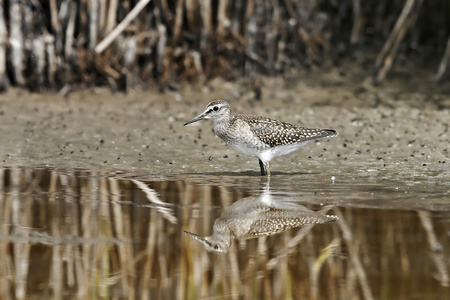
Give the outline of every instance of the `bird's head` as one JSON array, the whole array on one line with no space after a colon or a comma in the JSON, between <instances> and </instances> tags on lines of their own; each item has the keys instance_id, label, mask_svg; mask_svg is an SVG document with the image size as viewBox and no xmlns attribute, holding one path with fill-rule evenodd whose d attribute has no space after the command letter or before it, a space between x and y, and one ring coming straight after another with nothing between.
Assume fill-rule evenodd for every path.
<instances>
[{"instance_id":1,"label":"bird's head","mask_svg":"<svg viewBox=\"0 0 450 300\"><path fill-rule=\"evenodd\" d=\"M198 241L202 243L207 251L214 252L226 253L231 245L231 240L228 235L228 237L223 237L214 235L207 237L201 237L197 235L187 231L184 231L186 234Z\"/></svg>"},{"instance_id":2,"label":"bird's head","mask_svg":"<svg viewBox=\"0 0 450 300\"><path fill-rule=\"evenodd\" d=\"M216 100L211 102L210 102L202 113L190 120L185 123L184 126L193 123L202 119L210 119L217 120L230 115L231 111L231 109L227 101L223 100Z\"/></svg>"}]
</instances>

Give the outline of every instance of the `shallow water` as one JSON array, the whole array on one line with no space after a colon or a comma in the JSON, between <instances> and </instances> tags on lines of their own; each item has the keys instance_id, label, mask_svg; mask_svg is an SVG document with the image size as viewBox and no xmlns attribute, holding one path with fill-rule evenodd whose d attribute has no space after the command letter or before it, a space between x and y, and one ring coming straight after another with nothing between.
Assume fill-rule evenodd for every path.
<instances>
[{"instance_id":1,"label":"shallow water","mask_svg":"<svg viewBox=\"0 0 450 300\"><path fill-rule=\"evenodd\" d=\"M450 221L449 185L420 178L385 178L366 172L356 175L340 175L333 181L321 174L274 175L270 181L254 174L188 174L176 181L145 181L116 176L111 173L64 169L34 168L0 168L0 291L3 299L73 299L77 298L154 299L436 299L444 299L449 295ZM201 238L213 235L215 221L218 227L232 228L232 234L227 233L230 243L223 253L217 253L183 231L187 231ZM340 220L314 225L299 225L290 217L295 216L303 222L322 220L325 213ZM274 231L274 223L279 225L277 234L266 236Z\"/></svg>"}]
</instances>

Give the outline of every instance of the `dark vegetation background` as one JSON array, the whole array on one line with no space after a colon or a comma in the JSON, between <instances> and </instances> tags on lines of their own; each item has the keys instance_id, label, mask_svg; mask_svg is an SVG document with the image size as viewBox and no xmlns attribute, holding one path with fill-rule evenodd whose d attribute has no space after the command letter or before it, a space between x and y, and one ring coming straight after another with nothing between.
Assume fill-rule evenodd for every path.
<instances>
[{"instance_id":1,"label":"dark vegetation background","mask_svg":"<svg viewBox=\"0 0 450 300\"><path fill-rule=\"evenodd\" d=\"M75 87L109 86L114 90L125 90L138 87L176 88L182 82L202 82L220 75L228 80L245 76L257 90L259 76L281 74L291 67L305 69L340 64L344 61L354 61L377 81L384 81L401 54L418 67L434 69L436 82L448 80L446 69L450 59L450 0L425 1L421 0L306 0L220 1L202 0L123 0L51 0L47 1L29 0L0 0L0 89L5 92L10 86L24 87L32 91L53 90L64 93Z\"/></svg>"}]
</instances>

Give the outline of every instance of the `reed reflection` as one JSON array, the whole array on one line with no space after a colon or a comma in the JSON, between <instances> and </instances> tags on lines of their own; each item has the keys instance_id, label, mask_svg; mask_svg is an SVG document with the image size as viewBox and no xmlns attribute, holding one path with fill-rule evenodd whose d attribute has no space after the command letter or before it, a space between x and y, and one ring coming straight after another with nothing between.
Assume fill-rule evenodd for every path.
<instances>
[{"instance_id":1,"label":"reed reflection","mask_svg":"<svg viewBox=\"0 0 450 300\"><path fill-rule=\"evenodd\" d=\"M444 202L415 201L410 209L400 200L386 204L374 197L362 205L364 199L345 199L333 211L340 221L322 226L314 226L337 218L327 216L330 205L313 212L299 204L298 197L281 197L278 191L295 196L298 190L285 189L277 182L277 191L261 190L259 180L244 178L236 185L229 184L234 178L222 185L192 184L181 181L143 181L111 177L109 173L74 170L0 168L0 299L126 299L202 299L213 298L274 299L447 299L449 282L449 204ZM194 239L216 241L228 254L211 255L182 231L189 228ZM213 234L207 238L195 235L212 229L211 216L216 215L218 207L229 207L216 222ZM260 189L262 195L244 198L247 192L254 192ZM302 203L315 203L318 198L314 196L309 199L301 198ZM254 239L240 242L239 252L235 239ZM297 231L285 229L301 226ZM271 238L263 237L277 233Z\"/></svg>"},{"instance_id":2,"label":"reed reflection","mask_svg":"<svg viewBox=\"0 0 450 300\"><path fill-rule=\"evenodd\" d=\"M261 195L248 197L242 199L237 201L224 211L221 216L214 223L212 236L203 237L187 231L184 232L196 240L202 243L207 251L226 253L231 245L232 239L249 239L267 236L274 235L289 229L311 224L322 224L332 222L339 218L334 215L328 215L323 212L331 207L318 212L313 211L302 205L298 204L298 198L283 196L273 196L267 182L267 186Z\"/></svg>"}]
</instances>

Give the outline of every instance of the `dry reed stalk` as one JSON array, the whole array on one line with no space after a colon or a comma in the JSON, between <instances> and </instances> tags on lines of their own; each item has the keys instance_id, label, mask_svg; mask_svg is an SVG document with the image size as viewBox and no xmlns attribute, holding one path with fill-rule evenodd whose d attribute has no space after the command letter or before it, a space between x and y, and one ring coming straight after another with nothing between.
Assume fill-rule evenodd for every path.
<instances>
[{"instance_id":1,"label":"dry reed stalk","mask_svg":"<svg viewBox=\"0 0 450 300\"><path fill-rule=\"evenodd\" d=\"M411 276L411 264L409 251L408 247L408 243L405 239L404 235L398 233L395 237L395 246L399 247L400 249L396 251L399 258L399 260L404 276ZM405 222L403 217L399 216L398 218L394 218L395 222L395 226L398 226L398 228L402 228L403 227ZM391 220L386 220L386 225L389 221Z\"/></svg>"},{"instance_id":2,"label":"dry reed stalk","mask_svg":"<svg viewBox=\"0 0 450 300\"><path fill-rule=\"evenodd\" d=\"M227 288L226 291L231 291L231 295L236 298L240 293L242 289L241 284L242 281L239 270L239 265L238 254L236 250L236 241L231 244L230 250L227 256L229 262L227 267L231 271L230 284L230 289ZM220 197L222 200L222 206L224 210L233 204L233 198L228 189L220 185L219 189ZM210 201L210 206L213 201ZM210 221L209 224L214 223Z\"/></svg>"},{"instance_id":3,"label":"dry reed stalk","mask_svg":"<svg viewBox=\"0 0 450 300\"><path fill-rule=\"evenodd\" d=\"M7 68L7 30L4 17L3 0L0 0L0 91L6 89L8 85L6 72Z\"/></svg>"},{"instance_id":4,"label":"dry reed stalk","mask_svg":"<svg viewBox=\"0 0 450 300\"><path fill-rule=\"evenodd\" d=\"M342 285L340 285L339 278L344 278L344 273L342 261L339 256L339 253L342 252L341 245L342 247L342 243L339 243L336 247L334 253L329 257L327 261L327 265L329 272L329 279L326 284L328 292L328 299L333 300L341 299L342 295ZM333 226L327 233L328 233L324 240L329 241L342 240L339 234L337 226Z\"/></svg>"},{"instance_id":5,"label":"dry reed stalk","mask_svg":"<svg viewBox=\"0 0 450 300\"><path fill-rule=\"evenodd\" d=\"M246 27L247 33L245 37L246 51L247 57L254 59L246 59L244 69L245 67L245 74L250 80L254 80L256 76L256 72L255 67L253 61L257 61L259 59L254 55L256 47L256 37L258 28L257 26L257 22L255 17L250 17Z\"/></svg>"},{"instance_id":6,"label":"dry reed stalk","mask_svg":"<svg viewBox=\"0 0 450 300\"><path fill-rule=\"evenodd\" d=\"M196 51L190 51L189 53L192 57L194 61L194 64L197 76L198 77L200 82L203 83L206 81L206 77L204 73L202 64L201 60L201 56L200 52Z\"/></svg>"},{"instance_id":7,"label":"dry reed stalk","mask_svg":"<svg viewBox=\"0 0 450 300\"><path fill-rule=\"evenodd\" d=\"M11 255L9 243L4 242L0 242L0 255L1 259L0 268L0 291L1 295L7 299L13 299L13 292L10 283L12 277L13 279L12 269L13 271L13 259ZM5 169L0 167L0 219L4 220L8 220L12 214L12 202L10 201L11 195L4 195L5 174ZM3 222L0 225L0 232L5 235L10 232L10 222Z\"/></svg>"},{"instance_id":8,"label":"dry reed stalk","mask_svg":"<svg viewBox=\"0 0 450 300\"><path fill-rule=\"evenodd\" d=\"M108 34L113 30L116 25L116 21L118 6L118 0L110 0L109 2L107 20L105 29L104 34Z\"/></svg>"},{"instance_id":9,"label":"dry reed stalk","mask_svg":"<svg viewBox=\"0 0 450 300\"><path fill-rule=\"evenodd\" d=\"M145 250L146 256L146 260L144 264L143 273L140 287L143 292L141 294L142 299L151 299L152 282L155 278L152 277L152 273L155 254L156 250L157 238L158 231L155 220L156 220L157 214L156 210L150 209L150 217L149 215L150 220L148 223L148 231L147 242Z\"/></svg>"},{"instance_id":10,"label":"dry reed stalk","mask_svg":"<svg viewBox=\"0 0 450 300\"><path fill-rule=\"evenodd\" d=\"M98 268L90 271L95 271L94 275L95 275L94 279L98 280L97 281L93 290L95 291L94 294L106 299L110 298L110 286L117 281L115 278L111 278L112 271L110 265L111 261L115 261L114 255L109 255L112 254L109 247L105 245L98 245L98 247L95 247L94 254L94 259ZM109 236L109 232L101 232L105 236ZM94 290L98 287L98 291ZM92 285L89 286L92 288Z\"/></svg>"},{"instance_id":11,"label":"dry reed stalk","mask_svg":"<svg viewBox=\"0 0 450 300\"><path fill-rule=\"evenodd\" d=\"M126 79L126 90L128 90L135 86L136 81L135 76L133 71L135 64L137 48L137 37L135 36L130 36L132 37L127 37L124 42L124 48L126 48L124 55L124 59L122 73L125 75Z\"/></svg>"},{"instance_id":12,"label":"dry reed stalk","mask_svg":"<svg viewBox=\"0 0 450 300\"><path fill-rule=\"evenodd\" d=\"M88 49L92 51L94 51L95 48L97 43L98 36L99 14L99 0L90 0L89 2L90 6L88 6L89 16L89 20L90 22L88 26L89 28L89 38Z\"/></svg>"},{"instance_id":13,"label":"dry reed stalk","mask_svg":"<svg viewBox=\"0 0 450 300\"><path fill-rule=\"evenodd\" d=\"M25 199L20 199L19 194L20 196L21 170L17 168L13 168L10 173L11 187L12 216L11 220L12 228L11 234L19 239L13 242L12 250L14 258L15 274L14 273L15 291L15 295L17 299L25 299L27 295L27 280L29 268L30 246L29 238L33 220L31 216L32 197L29 193Z\"/></svg>"},{"instance_id":14,"label":"dry reed stalk","mask_svg":"<svg viewBox=\"0 0 450 300\"><path fill-rule=\"evenodd\" d=\"M4 216L2 214L2 210L4 203L4 191L5 169L2 167L0 167L0 216Z\"/></svg>"},{"instance_id":15,"label":"dry reed stalk","mask_svg":"<svg viewBox=\"0 0 450 300\"><path fill-rule=\"evenodd\" d=\"M124 19L123 19L121 23L114 28L107 37L102 40L95 48L95 52L99 54L103 52L118 36L137 16L145 6L152 0L140 0Z\"/></svg>"},{"instance_id":16,"label":"dry reed stalk","mask_svg":"<svg viewBox=\"0 0 450 300\"><path fill-rule=\"evenodd\" d=\"M217 29L217 38L219 42L223 42L223 39L227 37L229 33L231 25L231 22L228 16L231 4L230 0L219 0L217 16L217 22L218 20Z\"/></svg>"},{"instance_id":17,"label":"dry reed stalk","mask_svg":"<svg viewBox=\"0 0 450 300\"><path fill-rule=\"evenodd\" d=\"M191 254L187 249L184 234L181 238L182 255L180 261L179 267L179 271L180 275L178 279L176 298L179 299L186 299L188 294L189 288L189 284L191 277L189 270L192 270L191 264L192 260ZM194 186L186 183L177 182L177 186L180 193L179 198L180 203L187 207L191 206L194 195ZM187 213L187 209L182 209L180 214L179 223L184 227L186 220L189 220L189 214Z\"/></svg>"},{"instance_id":18,"label":"dry reed stalk","mask_svg":"<svg viewBox=\"0 0 450 300\"><path fill-rule=\"evenodd\" d=\"M99 5L99 9L98 24L99 33L101 36L103 32L104 33L107 21L106 14L107 16L107 12L108 0L98 0L100 1Z\"/></svg>"},{"instance_id":19,"label":"dry reed stalk","mask_svg":"<svg viewBox=\"0 0 450 300\"><path fill-rule=\"evenodd\" d=\"M155 227L155 234L154 249L153 255L150 259L154 260L155 264L155 268L158 270L158 274L151 274L158 278L158 280L155 291L158 299L166 299L167 295L165 294L164 285L163 279L165 276L166 271L162 269L161 260L161 255L165 255L163 254L166 253L166 249L161 249L161 232L163 232L162 220L157 213L152 221Z\"/></svg>"},{"instance_id":20,"label":"dry reed stalk","mask_svg":"<svg viewBox=\"0 0 450 300\"><path fill-rule=\"evenodd\" d=\"M278 29L276 24L279 22L277 14L276 13L274 17L275 19L275 24L272 24L269 29L266 36L266 40L265 42L267 54L267 63L263 64L266 65L266 69L270 70L271 71L275 69L275 61L277 60L278 40L279 34Z\"/></svg>"},{"instance_id":21,"label":"dry reed stalk","mask_svg":"<svg viewBox=\"0 0 450 300\"><path fill-rule=\"evenodd\" d=\"M320 255L314 259L314 261L310 269L311 291L314 299L320 299L319 288L319 275L323 265L333 254L336 248L338 248L340 243L340 238L336 238L330 242L325 248L321 249Z\"/></svg>"},{"instance_id":22,"label":"dry reed stalk","mask_svg":"<svg viewBox=\"0 0 450 300\"><path fill-rule=\"evenodd\" d=\"M213 221L210 214L204 212L208 209L213 205L212 198L212 187L210 186L205 186L207 185L199 187L201 192L200 199L201 199L200 206L199 210L201 211L201 215L206 217L202 218L202 222L203 221L201 230L205 233L207 232L211 232L211 225ZM226 199L222 199L223 201L227 201Z\"/></svg>"},{"instance_id":23,"label":"dry reed stalk","mask_svg":"<svg viewBox=\"0 0 450 300\"><path fill-rule=\"evenodd\" d=\"M450 37L449 35L447 42L445 51L443 56L439 65L439 67L434 79L436 83L437 82L440 82L445 74L448 66L450 63ZM1 76L1 72L0 70L0 74ZM1 41L0 44L1 46ZM1 23L0 25L1 27Z\"/></svg>"},{"instance_id":24,"label":"dry reed stalk","mask_svg":"<svg viewBox=\"0 0 450 300\"><path fill-rule=\"evenodd\" d=\"M12 168L14 169L10 169L9 178L11 182L11 194L10 199L11 203L11 214L8 219L9 219L13 229L19 224L20 212L20 200L18 196L19 195L20 187L19 188L20 181L19 177L21 172L16 168ZM23 298L24 294L23 287L18 286L23 285L20 279L21 275L25 270L23 268L19 268L13 275L16 285L15 292L17 296ZM14 259L13 261L13 265L20 266L20 258L21 254L18 250L18 243L14 244L13 255ZM11 231L11 235L16 235L17 237L20 233L13 230Z\"/></svg>"},{"instance_id":25,"label":"dry reed stalk","mask_svg":"<svg viewBox=\"0 0 450 300\"><path fill-rule=\"evenodd\" d=\"M118 280L122 279L121 284L122 290L125 294L127 290L126 282L122 273L119 273L116 277L111 277L112 272L122 267L121 260L121 252L119 249L116 251L112 251L108 245L94 243L92 251L96 268L94 274L94 280L97 280L96 286L98 286L98 293L101 297L108 298L110 293L110 286ZM92 236L109 237L113 236L113 231L117 226L117 221L121 222L121 219L116 220L115 218L121 216L116 216L115 212L117 204L114 204L111 212L110 207L111 201L109 200L108 179L100 178L99 181L99 193L100 205L97 212L98 214L97 229ZM116 233L116 237L120 236ZM116 245L117 249L120 245ZM89 269L93 270L88 266ZM92 230L88 228L87 230Z\"/></svg>"},{"instance_id":26,"label":"dry reed stalk","mask_svg":"<svg viewBox=\"0 0 450 300\"><path fill-rule=\"evenodd\" d=\"M351 264L351 263L350 259L347 264L347 269L348 269L347 273L345 277L345 289L343 289L343 293L344 295L342 299L357 299L359 298L359 294L357 292L357 283L358 279L356 270L355 269Z\"/></svg>"},{"instance_id":27,"label":"dry reed stalk","mask_svg":"<svg viewBox=\"0 0 450 300\"><path fill-rule=\"evenodd\" d=\"M61 256L62 249L62 245L59 243L55 243L51 246L52 252L50 276L49 282L51 283L51 288L53 295L56 299L61 299L63 296L63 281L64 277L63 264L63 260ZM51 218L51 236L55 238L59 238L62 236L61 231L62 226L58 221L58 216L64 215L61 206L61 201L55 197L52 197L51 206L52 215L56 217ZM64 187L68 184L63 180L65 179L63 175L60 175L61 186ZM56 193L56 184L57 180L55 177L53 182L54 186L50 188L55 188Z\"/></svg>"},{"instance_id":28,"label":"dry reed stalk","mask_svg":"<svg viewBox=\"0 0 450 300\"><path fill-rule=\"evenodd\" d=\"M87 277L88 278L87 285L93 294L103 297L108 297L110 282L116 280L110 278L109 265L112 264L112 269L117 268L117 261L116 252L112 255L108 255L109 248L98 243L92 245L86 244L83 250L83 255L90 254L85 259L85 271L89 273ZM108 236L112 236L111 231L113 227L112 221L113 219L109 211L109 207L107 181L99 176L91 174L92 205L93 203L91 219L89 223L83 230L85 236L91 238ZM97 189L94 191L94 186Z\"/></svg>"},{"instance_id":29,"label":"dry reed stalk","mask_svg":"<svg viewBox=\"0 0 450 300\"><path fill-rule=\"evenodd\" d=\"M200 38L200 49L203 54L208 55L212 54L212 33L213 29L212 20L212 5L211 0L200 0L200 14L202 22Z\"/></svg>"},{"instance_id":30,"label":"dry reed stalk","mask_svg":"<svg viewBox=\"0 0 450 300\"><path fill-rule=\"evenodd\" d=\"M264 297L267 297L267 299L273 299L274 297L273 284L268 270L266 266L268 260L267 237L263 236L258 238L257 243L257 262L261 267L261 271L262 277L258 277L258 284L260 285L258 289L263 292ZM281 295L277 295L280 299L285 298ZM278 265L279 269L276 271L280 270L281 264Z\"/></svg>"},{"instance_id":31,"label":"dry reed stalk","mask_svg":"<svg viewBox=\"0 0 450 300\"><path fill-rule=\"evenodd\" d=\"M232 279L228 275L227 260L226 256L221 255L215 259L214 264L213 272L219 273L214 276L214 280L211 285L208 295L214 294L214 291L221 290L223 294L232 299L238 299L236 294L233 294L230 287L230 282L228 282ZM223 280L224 277L227 280ZM217 265L217 270L216 268Z\"/></svg>"},{"instance_id":32,"label":"dry reed stalk","mask_svg":"<svg viewBox=\"0 0 450 300\"><path fill-rule=\"evenodd\" d=\"M58 12L56 0L51 0L49 1L50 11L50 16L52 29L56 31L60 30L61 27L59 23L58 16Z\"/></svg>"},{"instance_id":33,"label":"dry reed stalk","mask_svg":"<svg viewBox=\"0 0 450 300\"><path fill-rule=\"evenodd\" d=\"M160 4L161 10L158 9L159 6L157 4L156 6L161 18L167 18L168 22L168 24L173 24L174 22L174 16L169 5L168 0L160 0ZM161 24L162 23L162 19L158 19L160 20L157 20L157 25Z\"/></svg>"},{"instance_id":34,"label":"dry reed stalk","mask_svg":"<svg viewBox=\"0 0 450 300\"><path fill-rule=\"evenodd\" d=\"M63 38L64 40L63 31L63 27L61 23L64 23L65 20L64 15L68 13L67 2L63 2L60 7L60 9L58 12L57 4L55 0L51 0L50 3L50 7L51 29L53 33L54 31L53 39L55 51L58 56L63 53ZM49 34L45 27L46 26L42 26L44 35Z\"/></svg>"},{"instance_id":35,"label":"dry reed stalk","mask_svg":"<svg viewBox=\"0 0 450 300\"><path fill-rule=\"evenodd\" d=\"M354 241L352 232L351 232L350 228L346 222L344 216L339 209L335 209L336 214L339 219L337 222L341 230L343 235L343 239L346 243L352 265L357 275L363 293L364 299L370 300L374 299L371 291L367 276L360 259L358 255L357 245Z\"/></svg>"},{"instance_id":36,"label":"dry reed stalk","mask_svg":"<svg viewBox=\"0 0 450 300\"><path fill-rule=\"evenodd\" d=\"M246 299L251 299L251 297L253 293L253 289L254 283L253 281L255 277L254 275L256 272L256 264L254 259L249 259L247 264L244 266L245 268L242 273L243 273L243 278L247 278L246 283L243 287L242 290L243 298Z\"/></svg>"},{"instance_id":37,"label":"dry reed stalk","mask_svg":"<svg viewBox=\"0 0 450 300\"><path fill-rule=\"evenodd\" d=\"M81 33L85 43L86 43L87 39L87 36L85 36L89 33L88 14L89 11L88 6L88 1L90 0L79 0L78 19L78 24L79 30L77 30Z\"/></svg>"},{"instance_id":38,"label":"dry reed stalk","mask_svg":"<svg viewBox=\"0 0 450 300\"><path fill-rule=\"evenodd\" d=\"M33 40L33 44L32 48L33 58L35 66L35 70L33 73L34 77L36 78L35 83L36 87L38 90L42 87L44 86L45 74L46 60L45 53L46 55L45 43L44 38L41 36L34 39Z\"/></svg>"},{"instance_id":39,"label":"dry reed stalk","mask_svg":"<svg viewBox=\"0 0 450 300\"><path fill-rule=\"evenodd\" d=\"M352 0L353 8L353 24L350 41L352 45L356 45L360 41L364 28L364 19L362 13L361 4L361 0Z\"/></svg>"},{"instance_id":40,"label":"dry reed stalk","mask_svg":"<svg viewBox=\"0 0 450 300\"><path fill-rule=\"evenodd\" d=\"M167 40L167 33L166 26L159 24L157 30L158 28L158 33L159 39L156 48L156 72L158 76L159 77L160 77L162 82L167 82L168 80L168 73L165 69L166 46Z\"/></svg>"},{"instance_id":41,"label":"dry reed stalk","mask_svg":"<svg viewBox=\"0 0 450 300\"><path fill-rule=\"evenodd\" d=\"M175 20L173 32L173 42L175 46L178 42L179 42L181 34L181 32L183 24L184 4L185 0L178 0L176 6L175 16Z\"/></svg>"},{"instance_id":42,"label":"dry reed stalk","mask_svg":"<svg viewBox=\"0 0 450 300\"><path fill-rule=\"evenodd\" d=\"M231 26L232 30L238 33L240 32L242 28L242 23L241 25L242 19L242 14L244 10L244 2L242 1L234 1L233 6L234 4L234 8L231 18L232 16Z\"/></svg>"},{"instance_id":43,"label":"dry reed stalk","mask_svg":"<svg viewBox=\"0 0 450 300\"><path fill-rule=\"evenodd\" d=\"M134 265L130 263L133 261L133 252L130 243L124 243L125 240L132 240L129 215L123 212L124 207L119 204L120 198L120 192L117 179L109 178L109 183L111 191L112 210L114 223L112 225L116 234L116 238L120 241L117 245L119 260L119 265L122 269L121 284L124 294L128 295L131 299L135 299L135 291L134 286L130 285L130 274L128 273L134 274Z\"/></svg>"},{"instance_id":44,"label":"dry reed stalk","mask_svg":"<svg viewBox=\"0 0 450 300\"><path fill-rule=\"evenodd\" d=\"M62 249L64 250L63 251L62 258L66 265L66 274L67 279L66 283L69 288L74 288L76 283L75 262L75 257L76 249L77 247L73 245L69 245ZM71 228L76 228L76 226L72 224ZM75 235L70 235L73 236L80 236L75 233Z\"/></svg>"},{"instance_id":45,"label":"dry reed stalk","mask_svg":"<svg viewBox=\"0 0 450 300\"><path fill-rule=\"evenodd\" d=\"M172 299L171 294L172 290L170 278L171 278L169 270L169 261L170 261L166 255L168 249L166 248L164 243L160 242L158 244L159 248L158 253L159 251L158 259L160 271L161 279L161 290L163 297L164 295L163 299ZM157 219L160 221L162 221L161 217ZM162 240L161 238L160 241Z\"/></svg>"},{"instance_id":46,"label":"dry reed stalk","mask_svg":"<svg viewBox=\"0 0 450 300\"><path fill-rule=\"evenodd\" d=\"M12 0L10 3L10 32L9 43L11 47L11 55L12 59L11 61L13 69L14 77L15 82L20 86L24 86L26 82L23 72L24 66L23 64L25 59L23 45L24 41L23 37L22 26L23 15L22 13L21 4L19 0Z\"/></svg>"},{"instance_id":47,"label":"dry reed stalk","mask_svg":"<svg viewBox=\"0 0 450 300\"><path fill-rule=\"evenodd\" d=\"M83 205L80 214L80 222L81 236L83 240L88 240L93 236L92 232L97 232L97 222L93 222L98 218L92 215L98 205L98 187L99 185L97 173L93 172L90 175L90 179L87 183L82 185L80 189L80 203L90 203L90 205ZM93 271L92 267L96 265L91 261L94 252L93 249L97 245L91 245L84 243L79 247L77 247L80 257L77 266L77 284L79 288L77 296L85 298L89 291L91 291L92 277L96 275Z\"/></svg>"},{"instance_id":48,"label":"dry reed stalk","mask_svg":"<svg viewBox=\"0 0 450 300\"><path fill-rule=\"evenodd\" d=\"M66 30L65 43L64 52L66 60L67 59L71 59L74 55L73 51L74 41L75 25L77 9L77 4L76 2L72 2L70 8L70 13Z\"/></svg>"},{"instance_id":49,"label":"dry reed stalk","mask_svg":"<svg viewBox=\"0 0 450 300\"><path fill-rule=\"evenodd\" d=\"M46 35L45 34L44 39L46 46L46 50L48 65L47 69L48 71L47 77L50 85L53 86L57 85L56 84L57 68L57 61L54 43L55 38L51 35Z\"/></svg>"},{"instance_id":50,"label":"dry reed stalk","mask_svg":"<svg viewBox=\"0 0 450 300\"><path fill-rule=\"evenodd\" d=\"M81 250L81 247L74 247L75 253L74 252L75 260L75 271L76 277L77 289L76 293L77 299L82 299L86 298L87 293L88 289L86 286L85 277L83 277L84 273L83 272L84 270L81 257L82 257L83 253Z\"/></svg>"},{"instance_id":51,"label":"dry reed stalk","mask_svg":"<svg viewBox=\"0 0 450 300\"><path fill-rule=\"evenodd\" d=\"M321 61L320 49L319 45L326 49L326 44L325 39L317 34L308 32L308 30L307 29L303 27L299 27L298 32L299 30L299 35L301 38L306 47L307 53L310 58L314 61L318 62Z\"/></svg>"},{"instance_id":52,"label":"dry reed stalk","mask_svg":"<svg viewBox=\"0 0 450 300\"><path fill-rule=\"evenodd\" d=\"M308 270L308 274L310 279L310 284L309 295L310 299L316 300L317 299L317 295L315 289L315 284L313 271L314 267L314 263L316 260L316 248L313 244L313 239L311 234L309 234L305 236L305 240L303 244L303 247L307 249L303 250L306 252L306 262Z\"/></svg>"},{"instance_id":53,"label":"dry reed stalk","mask_svg":"<svg viewBox=\"0 0 450 300\"><path fill-rule=\"evenodd\" d=\"M400 43L403 39L408 29L413 26L416 20L420 10L423 0L407 0L401 13L389 37L378 56L375 64L377 73L376 78L379 82L385 79L387 74L391 68Z\"/></svg>"},{"instance_id":54,"label":"dry reed stalk","mask_svg":"<svg viewBox=\"0 0 450 300\"><path fill-rule=\"evenodd\" d=\"M199 287L197 297L201 298L205 298L209 295L207 275L209 268L211 268L211 262L206 251L195 251L197 252L193 259L194 264L193 265L194 278L195 286ZM212 190L211 186L199 186L200 192L200 199L202 200L199 204L198 211L201 212L200 215L205 216L201 225L202 230L197 227L193 232L210 232L212 223L210 214L205 213L208 207L212 207ZM196 247L203 247L196 243ZM212 282L214 283L214 279Z\"/></svg>"},{"instance_id":55,"label":"dry reed stalk","mask_svg":"<svg viewBox=\"0 0 450 300\"><path fill-rule=\"evenodd\" d=\"M198 36L198 34L197 30L199 26L198 25L198 15L199 5L198 0L185 0L187 22L188 28L192 31Z\"/></svg>"},{"instance_id":56,"label":"dry reed stalk","mask_svg":"<svg viewBox=\"0 0 450 300\"><path fill-rule=\"evenodd\" d=\"M69 184L65 193L65 201L70 204L70 211L67 215L70 221L70 225L68 229L66 234L73 237L80 237L81 235L79 231L79 219L80 214L79 207L77 201L78 199L74 196L80 189L76 184L77 180L77 176L72 172L67 175L69 180ZM78 256L76 256L77 250L79 247L79 245L68 245L64 249L63 260L66 262L67 286L71 288L75 287L77 282L76 279L76 261Z\"/></svg>"},{"instance_id":57,"label":"dry reed stalk","mask_svg":"<svg viewBox=\"0 0 450 300\"><path fill-rule=\"evenodd\" d=\"M448 252L444 250L442 245L437 239L433 224L431 215L429 211L418 211L419 219L420 217L421 224L427 236L428 241L430 248L431 253L431 257L437 271L436 279L440 281L441 285L444 287L448 287L450 284L449 271L448 273L447 267L446 260L448 260L448 255L447 257L443 254Z\"/></svg>"}]
</instances>

